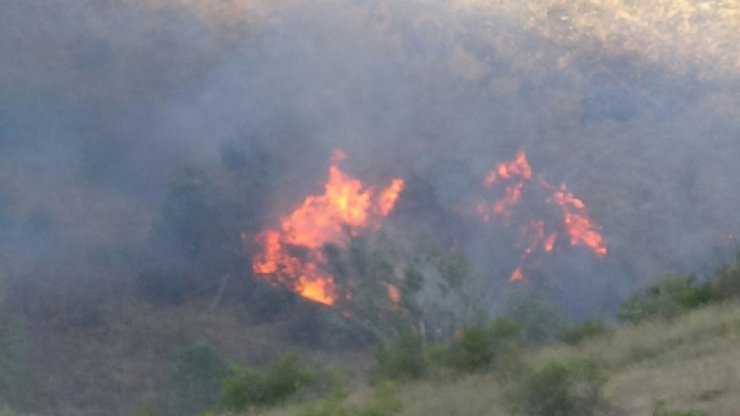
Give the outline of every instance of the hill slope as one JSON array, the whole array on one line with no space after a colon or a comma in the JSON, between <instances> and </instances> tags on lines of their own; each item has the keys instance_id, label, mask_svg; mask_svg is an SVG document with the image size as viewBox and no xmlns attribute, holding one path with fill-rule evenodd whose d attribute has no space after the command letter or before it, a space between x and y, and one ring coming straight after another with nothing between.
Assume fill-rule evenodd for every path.
<instances>
[{"instance_id":1,"label":"hill slope","mask_svg":"<svg viewBox=\"0 0 740 416\"><path fill-rule=\"evenodd\" d=\"M577 347L554 345L529 353L529 360L532 365L539 366L551 360L565 360L575 358L592 358L605 362L608 368L609 379L605 389L606 396L617 409L617 414L632 415L651 415L657 402L664 401L671 411L701 411L713 415L737 415L740 408L740 350L736 347L740 334L740 304L726 304L707 307L690 313L672 322L650 322L634 326L619 328L613 335L588 341ZM402 409L399 414L405 416L454 415L462 416L509 415L503 401L509 384L505 378L491 374L429 380L400 386L398 396L402 403ZM302 408L297 406L270 410L258 414L266 416L302 415ZM347 399L349 403L363 403L371 400L372 393L368 390L354 393Z\"/></svg>"}]
</instances>

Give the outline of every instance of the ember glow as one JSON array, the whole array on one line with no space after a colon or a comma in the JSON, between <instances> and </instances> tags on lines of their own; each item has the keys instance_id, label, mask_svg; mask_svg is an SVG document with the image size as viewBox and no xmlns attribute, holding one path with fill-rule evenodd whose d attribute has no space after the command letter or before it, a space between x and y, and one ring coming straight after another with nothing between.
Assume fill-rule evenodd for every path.
<instances>
[{"instance_id":1,"label":"ember glow","mask_svg":"<svg viewBox=\"0 0 740 416\"><path fill-rule=\"evenodd\" d=\"M588 248L600 257L607 256L608 250L605 239L600 233L601 227L591 219L585 203L568 191L565 184L555 187L540 176L538 181L532 181L532 169L525 152L520 150L514 160L501 163L488 173L483 182L483 186L500 196L492 201L480 201L476 206L476 210L486 223L497 217L506 227L511 227L515 217L515 208L520 204L525 191L531 187L539 185L534 194L545 195L543 203L558 206L562 219L562 224L548 224L544 219L532 219L528 221L518 218L519 225L519 238L517 246L522 250L519 265L510 276L509 281L518 281L526 279L524 272L526 261L537 252L553 253L562 233L571 246L583 246Z\"/></svg>"},{"instance_id":2,"label":"ember glow","mask_svg":"<svg viewBox=\"0 0 740 416\"><path fill-rule=\"evenodd\" d=\"M259 234L255 240L262 248L253 260L252 270L267 282L287 288L310 300L327 305L333 305L339 297L349 298L350 294L336 283L335 279L326 271L326 260L323 249L326 244L334 244L340 247L346 247L350 237L365 229L379 228L383 218L391 213L404 186L404 180L394 179L388 187L377 192L374 187L368 187L359 180L348 175L340 169L339 164L346 156L338 150L334 155L323 194L309 196L291 213L281 219L279 229L268 229Z\"/></svg>"},{"instance_id":3,"label":"ember glow","mask_svg":"<svg viewBox=\"0 0 740 416\"><path fill-rule=\"evenodd\" d=\"M388 297L391 302L394 306L396 306L400 305L401 299L401 295L399 290L398 287L393 284L388 284L387 289L388 293Z\"/></svg>"}]
</instances>

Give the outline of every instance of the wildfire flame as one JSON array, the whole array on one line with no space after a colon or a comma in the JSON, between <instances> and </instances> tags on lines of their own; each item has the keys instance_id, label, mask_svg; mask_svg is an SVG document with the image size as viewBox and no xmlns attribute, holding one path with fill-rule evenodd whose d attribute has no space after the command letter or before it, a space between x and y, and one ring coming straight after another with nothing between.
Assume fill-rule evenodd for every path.
<instances>
[{"instance_id":1,"label":"wildfire flame","mask_svg":"<svg viewBox=\"0 0 740 416\"><path fill-rule=\"evenodd\" d=\"M566 185L562 184L558 187L552 185L540 176L539 185L549 195L544 202L558 206L562 217L562 227L548 231L545 220L533 220L519 227L519 240L518 245L522 251L519 265L510 276L510 281L525 280L524 265L528 258L540 249L545 253L553 253L561 231L566 233L571 246L585 246L600 257L607 256L608 250L605 239L600 232L601 226L592 220L584 202L568 191ZM520 151L513 160L501 163L489 172L484 179L483 183L486 188L492 188L497 184L502 183L504 192L502 196L492 202L482 201L476 205L476 209L486 223L496 216L507 226L511 226L514 209L520 202L525 188L536 181L532 181L532 170L525 151Z\"/></svg>"},{"instance_id":2,"label":"wildfire flame","mask_svg":"<svg viewBox=\"0 0 740 416\"><path fill-rule=\"evenodd\" d=\"M516 206L521 198L525 183L531 180L532 176L532 171L527 159L525 152L520 151L513 161L501 163L486 176L484 180L484 185L489 188L498 182L503 181L507 181L514 182L506 186L505 191L505 196L490 205L484 203L478 204L478 211L482 214L485 221L490 221L492 215L498 215L508 223L511 217L513 207Z\"/></svg>"},{"instance_id":3,"label":"wildfire flame","mask_svg":"<svg viewBox=\"0 0 740 416\"><path fill-rule=\"evenodd\" d=\"M329 243L344 247L349 243L348 236L356 235L360 230L379 227L381 220L392 212L405 184L402 179L394 179L388 187L376 193L375 188L366 186L361 181L346 174L340 169L339 164L346 156L340 151L336 151L333 157L323 195L310 195L291 213L281 219L279 229L268 229L258 235L256 241L262 248L253 260L253 272L270 283L285 287L312 301L332 306L340 296L349 297L349 293L338 285L333 276L326 271L326 259L322 248Z\"/></svg>"},{"instance_id":4,"label":"wildfire flame","mask_svg":"<svg viewBox=\"0 0 740 416\"><path fill-rule=\"evenodd\" d=\"M588 247L598 255L602 257L606 255L608 251L604 238L599 232L600 226L590 219L585 203L568 192L565 184L561 184L554 192L552 196L548 201L557 205L561 208L565 227L570 237L570 242L572 246L581 245Z\"/></svg>"}]
</instances>

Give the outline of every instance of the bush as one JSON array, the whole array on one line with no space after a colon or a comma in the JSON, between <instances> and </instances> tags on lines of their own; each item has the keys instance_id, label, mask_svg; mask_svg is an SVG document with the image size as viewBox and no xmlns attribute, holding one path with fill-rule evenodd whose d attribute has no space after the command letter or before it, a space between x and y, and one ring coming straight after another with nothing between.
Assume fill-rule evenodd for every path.
<instances>
[{"instance_id":1,"label":"bush","mask_svg":"<svg viewBox=\"0 0 740 416\"><path fill-rule=\"evenodd\" d=\"M227 364L209 345L200 344L191 347L184 351L178 359L168 384L165 396L166 403L161 410L163 415L194 415L215 405L219 399L223 382L228 374L229 369Z\"/></svg>"},{"instance_id":2,"label":"bush","mask_svg":"<svg viewBox=\"0 0 740 416\"><path fill-rule=\"evenodd\" d=\"M224 381L221 403L225 409L238 412L252 407L282 404L288 399L303 391L308 391L312 385L319 384L319 374L301 364L297 356L289 355L278 359L272 363L267 371L261 371L249 366L239 366L234 369L234 374Z\"/></svg>"},{"instance_id":3,"label":"bush","mask_svg":"<svg viewBox=\"0 0 740 416\"><path fill-rule=\"evenodd\" d=\"M597 414L604 410L606 404L602 391L606 378L602 369L597 363L590 361L575 361L567 363L553 361L540 368L533 371L524 377L511 396L510 401L512 408L516 414L528 416L589 416Z\"/></svg>"},{"instance_id":4,"label":"bush","mask_svg":"<svg viewBox=\"0 0 740 416\"><path fill-rule=\"evenodd\" d=\"M687 311L704 305L716 299L713 289L709 283L695 285L695 276L683 276L669 275L661 281L651 286L643 292L632 296L621 303L618 313L618 319L623 322L637 323L646 319L658 318L671 319Z\"/></svg>"},{"instance_id":5,"label":"bush","mask_svg":"<svg viewBox=\"0 0 740 416\"><path fill-rule=\"evenodd\" d=\"M375 349L375 356L377 360L377 365L372 374L376 380L410 380L422 378L427 373L428 367L428 362L425 354L422 336L417 335L405 335L390 343L382 343Z\"/></svg>"},{"instance_id":6,"label":"bush","mask_svg":"<svg viewBox=\"0 0 740 416\"><path fill-rule=\"evenodd\" d=\"M611 334L612 330L605 324L601 321L592 320L588 320L579 324L568 327L561 332L560 339L565 343L571 345L577 345L585 340Z\"/></svg>"},{"instance_id":7,"label":"bush","mask_svg":"<svg viewBox=\"0 0 740 416\"><path fill-rule=\"evenodd\" d=\"M488 326L473 326L463 329L458 340L454 342L447 348L435 354L435 361L461 371L471 372L490 369L494 367L502 368L507 365L518 362L518 352L522 345L521 328L516 324L502 318L492 321Z\"/></svg>"}]
</instances>

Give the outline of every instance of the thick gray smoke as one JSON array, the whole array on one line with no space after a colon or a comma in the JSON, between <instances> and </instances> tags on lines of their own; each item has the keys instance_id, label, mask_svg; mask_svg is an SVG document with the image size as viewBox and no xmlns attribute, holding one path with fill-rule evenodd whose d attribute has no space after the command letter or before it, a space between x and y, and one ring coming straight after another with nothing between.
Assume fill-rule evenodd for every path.
<instances>
[{"instance_id":1,"label":"thick gray smoke","mask_svg":"<svg viewBox=\"0 0 740 416\"><path fill-rule=\"evenodd\" d=\"M249 275L249 259L235 246L203 246L201 241L238 242L241 230L252 234L271 225L308 194L319 192L333 149L343 149L348 156L343 168L371 184L385 184L393 177L405 177L408 186L391 221L401 232L388 231L389 236L431 235L447 247L458 247L472 259L478 277L490 283L491 302L516 263L515 231L483 223L471 207L483 191L482 180L491 168L525 149L536 174L564 184L586 203L593 219L601 225L611 252L600 260L584 249L567 247L541 261L531 280L575 314L612 313L615 303L632 289L667 271L703 273L718 262L740 236L740 123L740 80L735 72L705 78L700 63L680 70L642 54L561 43L504 16L491 16L415 2L310 2L227 26L182 7L149 8L142 2L78 0L3 0L0 9L0 280L28 298L4 300L21 303L36 296L36 290L90 299L130 286L146 263L169 268L181 258L242 277ZM196 188L203 200L195 201L177 190Z\"/></svg>"},{"instance_id":2,"label":"thick gray smoke","mask_svg":"<svg viewBox=\"0 0 740 416\"><path fill-rule=\"evenodd\" d=\"M178 7L152 10L142 4L72 1L56 2L3 1L1 15L0 160L4 262L12 271L50 256L59 262L72 255L84 264L89 251L140 244L152 233L171 179L182 166L195 166L216 179L253 230L265 225L318 186L333 148L348 152L347 168L358 176L379 182L397 174L425 184L437 209L450 213L480 192L479 182L489 168L524 148L537 172L564 183L587 203L595 220L602 224L612 253L601 265L567 272L622 291L665 270L701 271L729 236L738 234L738 172L737 78L702 80L688 71L680 73L638 55L560 46L502 18L443 13L445 8L413 3L364 5L342 2L288 8L267 23L252 19L237 27L225 27ZM477 230L451 232L463 246L482 257L494 230L474 226ZM516 55L490 40L511 37ZM450 234L440 222L426 225L441 234ZM564 54L571 57L565 69L555 66ZM537 65L523 66L529 57L538 57Z\"/></svg>"}]
</instances>

